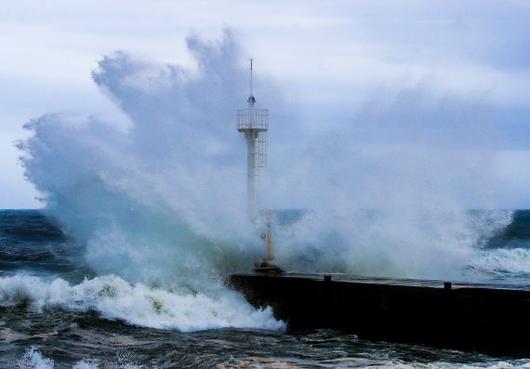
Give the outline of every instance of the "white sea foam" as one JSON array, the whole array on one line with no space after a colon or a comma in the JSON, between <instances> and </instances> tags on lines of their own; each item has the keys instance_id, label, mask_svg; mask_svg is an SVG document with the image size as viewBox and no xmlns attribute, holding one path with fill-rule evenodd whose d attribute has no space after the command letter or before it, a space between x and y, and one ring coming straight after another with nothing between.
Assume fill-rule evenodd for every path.
<instances>
[{"instance_id":1,"label":"white sea foam","mask_svg":"<svg viewBox=\"0 0 530 369\"><path fill-rule=\"evenodd\" d=\"M470 261L470 267L476 272L480 274L490 275L502 277L517 278L524 278L528 279L530 276L530 250L521 248L508 249L488 249L479 251Z\"/></svg>"},{"instance_id":2,"label":"white sea foam","mask_svg":"<svg viewBox=\"0 0 530 369\"><path fill-rule=\"evenodd\" d=\"M20 359L15 361L14 366L15 369L55 369L55 362L50 358L43 356L41 352L34 347L29 347ZM73 364L71 369L94 369L107 368L107 365L101 365L97 360L84 359ZM139 365L125 362L126 363L119 363L116 365L112 365L112 368L121 369L147 369L147 367L143 365Z\"/></svg>"},{"instance_id":3,"label":"white sea foam","mask_svg":"<svg viewBox=\"0 0 530 369\"><path fill-rule=\"evenodd\" d=\"M73 369L100 369L100 367L97 363L93 361L81 360L73 365L72 368ZM132 367L127 367L122 369L127 369L132 368L130 369L136 368L131 366Z\"/></svg>"},{"instance_id":4,"label":"white sea foam","mask_svg":"<svg viewBox=\"0 0 530 369\"><path fill-rule=\"evenodd\" d=\"M32 347L32 348L27 349L25 353L22 358L16 361L14 367L17 369L54 369L54 361L50 359L43 356L39 351Z\"/></svg>"},{"instance_id":5,"label":"white sea foam","mask_svg":"<svg viewBox=\"0 0 530 369\"><path fill-rule=\"evenodd\" d=\"M280 330L284 328L284 324L274 319L271 309L255 310L237 293L227 290L220 290L217 294L209 295L199 292L195 293L174 291L151 287L141 283L131 284L118 277L110 275L88 279L77 285L71 285L62 279L47 280L31 276L16 275L16 276L0 278L0 306L25 304L29 310L40 311L52 308L58 308L77 311L96 310L104 319L121 320L134 325L164 329L176 329L184 332L229 327Z\"/></svg>"}]
</instances>

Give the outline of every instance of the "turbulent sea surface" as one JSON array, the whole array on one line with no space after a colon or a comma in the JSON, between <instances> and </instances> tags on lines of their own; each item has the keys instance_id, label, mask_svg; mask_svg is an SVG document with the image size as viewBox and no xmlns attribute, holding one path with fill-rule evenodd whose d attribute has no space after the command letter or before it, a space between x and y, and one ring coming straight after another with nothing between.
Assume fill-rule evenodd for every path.
<instances>
[{"instance_id":1,"label":"turbulent sea surface","mask_svg":"<svg viewBox=\"0 0 530 369\"><path fill-rule=\"evenodd\" d=\"M34 210L0 211L0 367L5 368L306 368L414 367L419 368L530 367L530 360L495 357L415 346L363 341L351 335L325 330L291 334L284 331L283 324L271 318L270 311L256 311L240 301L240 297L223 295L216 300L199 292L183 294L152 285L132 284L114 275L97 275L83 260L84 248L63 232L53 220ZM468 278L491 280L521 284L530 283L530 211L514 211L511 224L485 239L466 271ZM208 324L201 325L201 316L208 316Z\"/></svg>"}]
</instances>

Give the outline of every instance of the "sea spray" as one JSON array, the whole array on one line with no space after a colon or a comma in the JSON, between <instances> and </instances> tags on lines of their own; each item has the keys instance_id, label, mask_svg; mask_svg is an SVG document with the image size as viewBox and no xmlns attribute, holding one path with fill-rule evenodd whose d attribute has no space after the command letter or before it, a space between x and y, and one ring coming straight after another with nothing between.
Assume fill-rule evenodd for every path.
<instances>
[{"instance_id":1,"label":"sea spray","mask_svg":"<svg viewBox=\"0 0 530 369\"><path fill-rule=\"evenodd\" d=\"M224 273L247 269L264 254L259 230L247 220L244 190L244 145L234 126L234 110L245 104L247 72L240 67L241 51L229 30L220 41L205 41L193 35L186 42L196 61L196 70L141 61L123 52L104 57L92 75L97 86L112 99L128 120L120 126L101 118L51 114L35 119L25 126L33 134L21 144L26 175L43 195L47 214L58 219L64 230L86 248L85 259L102 279L114 275L131 283L159 287L167 291L178 286L191 295L218 296L233 293L221 286ZM391 117L401 110L428 119L442 110L459 110L458 100L441 103L423 87L402 94L417 97L422 106L382 103L379 114L367 116L353 108L345 107L343 118L329 125L300 120L297 111L327 110L325 104L311 108L283 102L276 86L257 83L258 106L263 95L271 112L270 178L264 180L264 207L310 209L290 225L274 224L277 262L288 269L311 271L342 271L376 275L423 277L455 276L462 272L484 235L504 226L507 220L502 216L480 228L470 222L467 210L472 207L496 207L491 195L494 182L486 168L490 155L479 147L467 151L446 146L444 140L424 142L411 133L408 141L391 143ZM373 137L385 136L383 142L374 139L359 143L357 126L378 128ZM476 124L455 114L453 129ZM425 126L405 125L396 138L407 136L407 130L429 127L427 120ZM203 322L188 327L219 326L215 323ZM257 320L265 327L276 324Z\"/></svg>"},{"instance_id":2,"label":"sea spray","mask_svg":"<svg viewBox=\"0 0 530 369\"><path fill-rule=\"evenodd\" d=\"M103 59L94 75L95 82L111 96L130 118L130 127L126 134L106 122L93 118L86 119L61 115L47 115L26 125L35 135L22 145L28 154L23 160L27 176L45 196L48 214L57 218L67 232L86 245L86 258L99 274L115 273L133 280L163 281L178 278L194 283L205 275L250 265L261 253L259 234L247 220L243 192L243 172L235 155L239 137L232 128L233 111L243 90L244 74L236 66L236 49L228 33L223 41L212 45L193 38L188 39L188 45L198 60L198 77L177 67L152 65L138 62L122 53Z\"/></svg>"}]
</instances>

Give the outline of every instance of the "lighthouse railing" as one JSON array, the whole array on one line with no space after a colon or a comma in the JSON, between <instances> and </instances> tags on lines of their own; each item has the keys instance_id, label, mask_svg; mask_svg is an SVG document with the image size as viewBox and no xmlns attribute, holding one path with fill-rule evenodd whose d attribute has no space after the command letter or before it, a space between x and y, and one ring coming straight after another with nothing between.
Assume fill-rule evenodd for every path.
<instances>
[{"instance_id":1,"label":"lighthouse railing","mask_svg":"<svg viewBox=\"0 0 530 369\"><path fill-rule=\"evenodd\" d=\"M237 129L240 130L254 129L259 130L268 130L268 109L262 109L250 108L248 109L242 109L238 110L237 115Z\"/></svg>"}]
</instances>

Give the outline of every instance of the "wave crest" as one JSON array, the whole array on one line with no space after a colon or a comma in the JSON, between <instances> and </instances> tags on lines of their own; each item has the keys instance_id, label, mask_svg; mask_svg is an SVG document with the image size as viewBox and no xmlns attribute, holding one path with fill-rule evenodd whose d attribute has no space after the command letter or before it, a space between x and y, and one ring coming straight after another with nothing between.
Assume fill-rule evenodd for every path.
<instances>
[{"instance_id":1,"label":"wave crest","mask_svg":"<svg viewBox=\"0 0 530 369\"><path fill-rule=\"evenodd\" d=\"M117 276L109 275L88 279L77 285L72 285L60 278L49 280L31 276L16 275L16 276L0 278L0 306L24 306L30 310L39 311L56 308L79 312L97 311L103 319L120 320L133 325L162 329L176 329L183 332L229 327L278 330L284 329L284 323L274 319L271 309L255 310L237 293L221 288L217 294L209 295L199 292L195 293L151 287L141 283L131 284Z\"/></svg>"}]
</instances>

